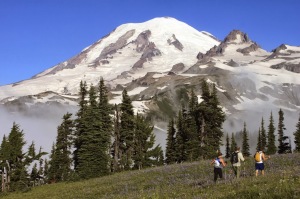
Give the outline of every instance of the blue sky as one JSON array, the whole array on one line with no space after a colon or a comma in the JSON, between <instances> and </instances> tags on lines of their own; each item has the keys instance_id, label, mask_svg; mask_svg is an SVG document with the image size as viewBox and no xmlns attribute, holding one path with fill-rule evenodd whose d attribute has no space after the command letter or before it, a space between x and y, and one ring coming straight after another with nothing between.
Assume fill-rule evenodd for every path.
<instances>
[{"instance_id":1,"label":"blue sky","mask_svg":"<svg viewBox=\"0 0 300 199\"><path fill-rule=\"evenodd\" d=\"M232 29L238 29L246 33L263 48L270 51L283 43L300 46L300 0L294 0L253 0L249 1L231 0L150 0L0 0L0 85L12 83L27 79L42 71L68 59L77 54L83 49L109 33L118 26L125 23L143 22L153 18L166 16L173 17L188 24L201 31L207 31L222 40Z\"/></svg>"}]
</instances>

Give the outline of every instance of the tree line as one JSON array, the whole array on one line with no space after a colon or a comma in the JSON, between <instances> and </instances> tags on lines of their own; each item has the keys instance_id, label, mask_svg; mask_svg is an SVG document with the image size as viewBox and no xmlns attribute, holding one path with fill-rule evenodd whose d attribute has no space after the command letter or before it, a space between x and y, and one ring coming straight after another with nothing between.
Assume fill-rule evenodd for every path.
<instances>
[{"instance_id":1,"label":"tree line","mask_svg":"<svg viewBox=\"0 0 300 199\"><path fill-rule=\"evenodd\" d=\"M224 134L222 130L222 125L225 120L225 115L221 108L216 92L216 87L213 83L210 90L207 81L202 81L201 86L202 91L201 102L199 103L192 89L191 92L191 96L189 100L188 107L183 107L178 113L177 118L170 118L167 133L166 156L165 162L169 164L187 161L192 161L201 159L214 158L222 145L222 138ZM283 133L286 129L284 123L284 113L281 108L278 113L279 117L278 125L277 129L278 133L277 143L276 140L275 129L273 116L271 111L268 128L267 132L264 125L264 119L262 118L258 133L256 150L260 150L270 155L275 153L282 154L292 152L291 145L291 138ZM250 156L249 133L247 129L245 122L241 134L242 140L240 144L242 153L246 156ZM228 158L238 145L235 138L236 134L232 133L231 138L227 132L225 140L225 157ZM300 115L299 117L299 121L296 126L296 130L294 133L295 152L300 152Z\"/></svg>"},{"instance_id":2,"label":"tree line","mask_svg":"<svg viewBox=\"0 0 300 199\"><path fill-rule=\"evenodd\" d=\"M62 122L57 128L57 136L48 159L43 157L47 154L40 149L36 151L34 141L24 153L25 140L23 132L15 122L7 138L4 134L0 149L0 165L5 182L2 191L11 191L27 189L42 182L47 183L94 178L122 171L182 162L213 158L222 145L223 134L222 125L226 118L219 101L215 84L210 84L204 79L201 83L201 101L197 97L192 88L187 106L182 105L181 109L175 117L170 119L168 124L165 157L161 146L155 144L155 136L153 132L153 126L142 115L134 113L132 102L126 90L122 91L122 103L113 105L108 103L108 91L102 78L97 86L87 86L86 82L80 81L78 109L75 115L67 113L62 117ZM268 132L265 131L263 118L259 130L257 148L264 150L269 154L288 152L287 147L283 113L281 108L279 112L278 135L278 147L275 146L275 130L272 112L269 121ZM248 133L245 122L242 132L242 151L246 157L250 155ZM233 132L230 140L227 133L225 148L227 158L237 145ZM300 116L294 140L296 146L295 151L300 151Z\"/></svg>"},{"instance_id":3,"label":"tree line","mask_svg":"<svg viewBox=\"0 0 300 199\"><path fill-rule=\"evenodd\" d=\"M179 111L175 123L175 118L171 118L168 125L166 149L166 163L168 164L186 161L191 161L210 158L214 157L222 144L223 131L222 130L222 125L225 120L225 114L223 111L217 96L217 89L214 83L211 89L207 81L203 80L201 83L202 96L201 97L202 101L198 104L198 99L192 88L187 108L182 105L182 109Z\"/></svg>"},{"instance_id":4,"label":"tree line","mask_svg":"<svg viewBox=\"0 0 300 199\"><path fill-rule=\"evenodd\" d=\"M0 150L1 167L5 173L7 178L3 191L8 190L12 191L19 190L23 190L31 186L35 182L37 178L43 178L43 182L50 183L63 181L87 179L107 175L116 172L133 169L140 169L152 166L162 165L164 160L163 151L160 145L155 145L155 136L153 132L153 127L141 114L134 114L132 102L125 88L122 93L122 102L118 105L112 105L108 103L108 91L104 83L103 77L101 78L97 87L92 85L88 88L86 82L80 82L78 110L74 117L71 113L67 113L62 117L63 121L57 128L57 133L56 140L52 147L49 160L41 158L47 153L41 151L36 153L34 147L34 142L24 154L23 149L25 144L23 131L19 129L18 125L14 123L13 127L8 137L4 136ZM27 169L32 168L30 172Z\"/></svg>"},{"instance_id":5,"label":"tree line","mask_svg":"<svg viewBox=\"0 0 300 199\"><path fill-rule=\"evenodd\" d=\"M276 143L276 129L273 117L273 113L271 112L269 120L269 124L267 130L265 128L265 123L262 117L261 123L258 129L257 141L256 147L256 151L264 151L266 154L271 155L278 153L279 154L292 153L291 140L290 136L285 135L284 131L286 130L284 123L284 113L281 108L278 113L279 117L278 125L277 130L277 134L278 138ZM241 146L241 151L245 157L251 156L250 155L249 139L248 137L249 133L246 127L246 123L244 123L244 129L240 132L242 139ZM234 133L233 132L230 139L229 134L226 135L225 154L225 158L229 158L231 153L233 152L237 145ZM294 152L300 152L300 115L299 120L296 126L296 131L293 133L295 146Z\"/></svg>"}]
</instances>

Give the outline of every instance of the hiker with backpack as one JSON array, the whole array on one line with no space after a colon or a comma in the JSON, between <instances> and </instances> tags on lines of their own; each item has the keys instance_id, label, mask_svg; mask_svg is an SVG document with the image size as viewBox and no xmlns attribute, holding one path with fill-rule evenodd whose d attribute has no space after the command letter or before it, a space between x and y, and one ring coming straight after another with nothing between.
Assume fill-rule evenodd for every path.
<instances>
[{"instance_id":1,"label":"hiker with backpack","mask_svg":"<svg viewBox=\"0 0 300 199\"><path fill-rule=\"evenodd\" d=\"M222 168L226 166L226 162L224 160L222 156L222 153L220 152L218 152L218 154L216 158L212 160L211 165L214 165L214 181L216 184L218 177L221 179L223 178Z\"/></svg>"},{"instance_id":2,"label":"hiker with backpack","mask_svg":"<svg viewBox=\"0 0 300 199\"><path fill-rule=\"evenodd\" d=\"M239 179L241 171L241 162L245 160L242 153L240 151L240 147L236 147L234 152L231 155L231 159L230 159L232 166L232 168L237 179Z\"/></svg>"},{"instance_id":3,"label":"hiker with backpack","mask_svg":"<svg viewBox=\"0 0 300 199\"><path fill-rule=\"evenodd\" d=\"M255 154L254 156L255 162L255 177L256 175L257 177L260 170L262 175L264 175L265 174L264 169L264 161L268 159L267 158L263 152L263 151L259 149ZM270 158L270 156L267 157Z\"/></svg>"}]
</instances>

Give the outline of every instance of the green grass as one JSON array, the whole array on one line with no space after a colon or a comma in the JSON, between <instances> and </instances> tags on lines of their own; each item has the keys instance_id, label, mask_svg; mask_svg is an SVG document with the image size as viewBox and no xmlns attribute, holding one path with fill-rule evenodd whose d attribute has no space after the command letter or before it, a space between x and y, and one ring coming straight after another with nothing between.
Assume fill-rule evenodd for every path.
<instances>
[{"instance_id":1,"label":"green grass","mask_svg":"<svg viewBox=\"0 0 300 199\"><path fill-rule=\"evenodd\" d=\"M246 160L242 167L242 176L240 180L235 180L230 169L230 164L224 170L224 179L215 184L213 182L213 168L209 165L210 161L202 161L170 165L146 169L139 171L131 171L119 173L108 176L77 182L51 184L33 188L29 191L25 193L12 193L5 195L0 195L5 199L30 199L45 199L49 198L53 199L60 198L66 199L73 198L108 198L106 199L119 198L137 199L146 198L206 198L287 198L300 198L300 154L290 154L286 155L276 155L266 162L266 176L254 177L254 161L251 157Z\"/></svg>"}]
</instances>

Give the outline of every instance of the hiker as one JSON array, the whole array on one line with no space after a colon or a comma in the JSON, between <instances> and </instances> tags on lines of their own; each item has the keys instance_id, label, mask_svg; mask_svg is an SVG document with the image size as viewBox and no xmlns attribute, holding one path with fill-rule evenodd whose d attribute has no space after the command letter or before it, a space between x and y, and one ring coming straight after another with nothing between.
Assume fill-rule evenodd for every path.
<instances>
[{"instance_id":1,"label":"hiker","mask_svg":"<svg viewBox=\"0 0 300 199\"><path fill-rule=\"evenodd\" d=\"M241 170L241 161L244 161L245 160L242 153L240 151L240 147L236 147L234 152L231 155L231 160L232 168L237 179L239 179Z\"/></svg>"},{"instance_id":2,"label":"hiker","mask_svg":"<svg viewBox=\"0 0 300 199\"><path fill-rule=\"evenodd\" d=\"M222 169L222 168L226 166L226 163L222 157L222 153L220 152L218 152L218 154L216 158L212 160L211 165L214 165L214 180L215 184L217 181L218 175L221 180L223 178Z\"/></svg>"},{"instance_id":3,"label":"hiker","mask_svg":"<svg viewBox=\"0 0 300 199\"><path fill-rule=\"evenodd\" d=\"M264 161L268 159L267 158L263 152L263 151L259 149L255 154L254 156L255 162L255 177L256 175L257 177L260 170L262 175L264 175L265 174L264 169ZM270 156L267 157L270 158Z\"/></svg>"}]
</instances>

